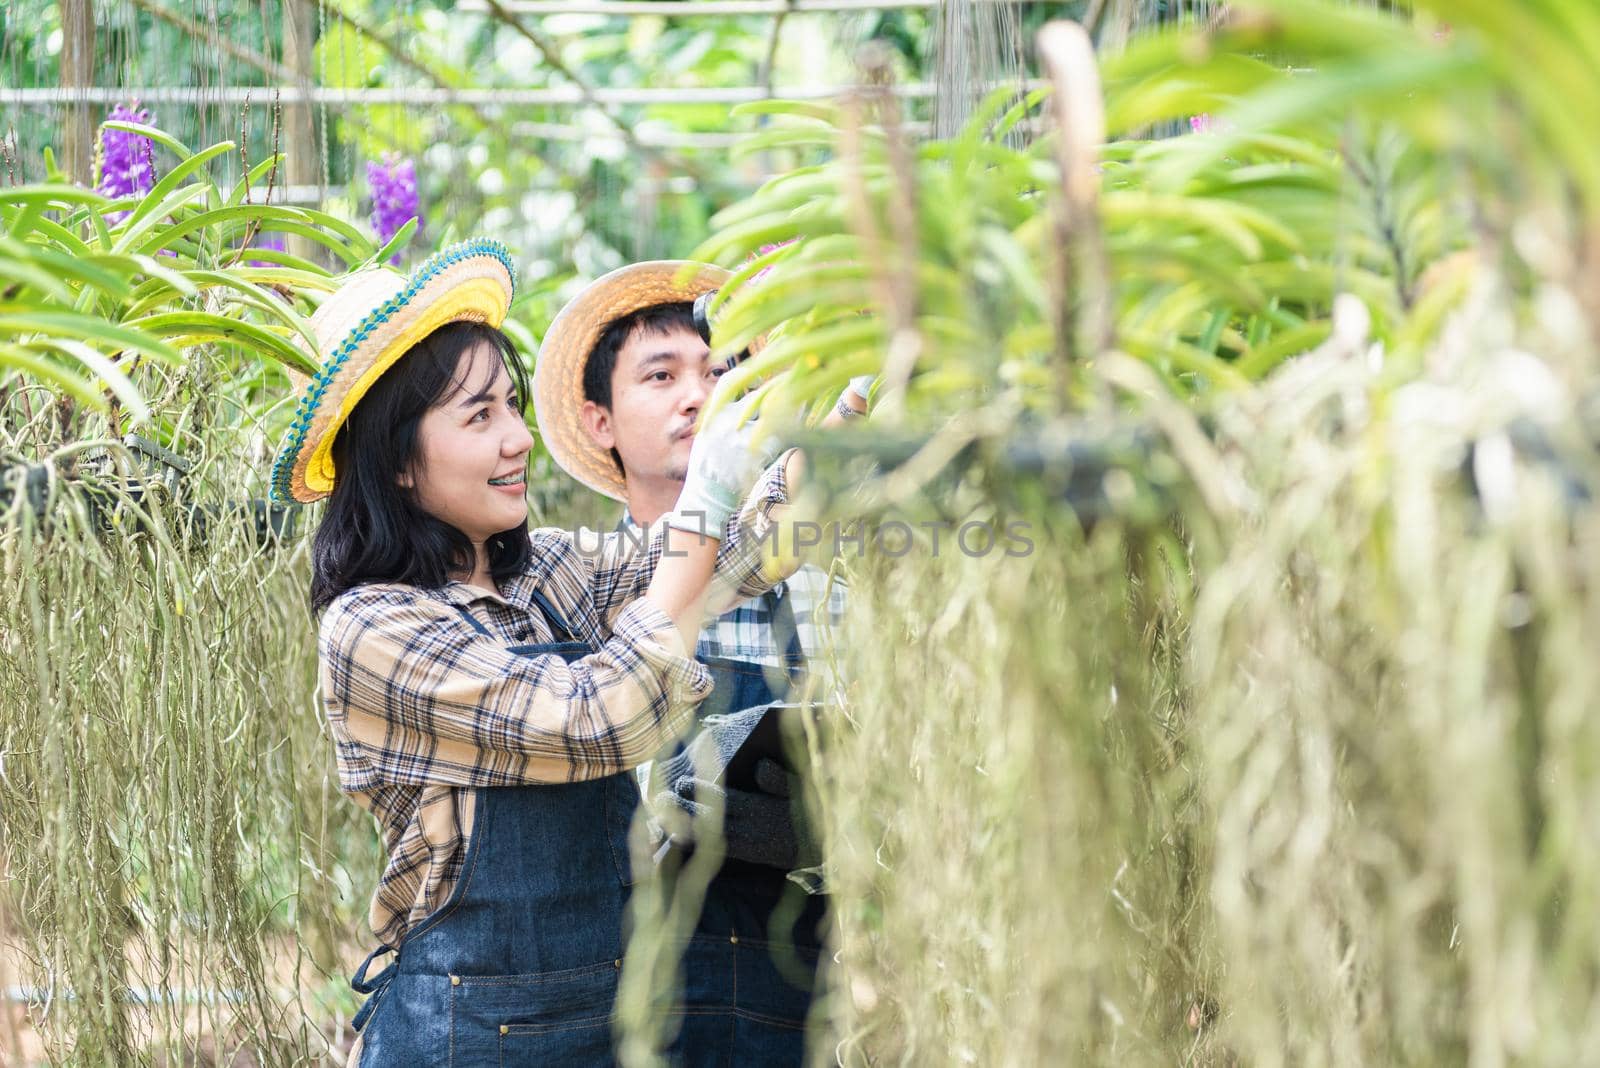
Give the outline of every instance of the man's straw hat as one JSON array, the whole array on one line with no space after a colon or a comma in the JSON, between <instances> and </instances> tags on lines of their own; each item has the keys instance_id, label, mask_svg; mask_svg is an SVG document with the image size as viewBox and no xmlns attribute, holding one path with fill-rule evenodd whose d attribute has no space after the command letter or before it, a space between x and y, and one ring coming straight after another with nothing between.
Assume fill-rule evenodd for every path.
<instances>
[{"instance_id":1,"label":"man's straw hat","mask_svg":"<svg viewBox=\"0 0 1600 1068\"><path fill-rule=\"evenodd\" d=\"M309 322L318 350L310 354L322 369L311 378L290 372L300 403L273 465L271 488L276 500L308 503L326 497L332 490L336 474L330 450L336 434L373 383L415 345L444 324L456 321L478 322L498 329L506 317L515 288L515 272L508 249L498 241L479 238L455 244L431 256L409 276L383 266L356 272L321 304Z\"/></svg>"},{"instance_id":2,"label":"man's straw hat","mask_svg":"<svg viewBox=\"0 0 1600 1068\"><path fill-rule=\"evenodd\" d=\"M585 399L583 385L584 369L603 330L614 320L639 309L663 303L691 302L706 292L720 288L732 275L722 268L688 261L649 261L618 268L589 285L560 311L545 336L538 355L533 387L536 416L542 438L550 454L565 471L590 488L621 502L626 495L624 476L609 451L594 443L579 418Z\"/></svg>"}]
</instances>

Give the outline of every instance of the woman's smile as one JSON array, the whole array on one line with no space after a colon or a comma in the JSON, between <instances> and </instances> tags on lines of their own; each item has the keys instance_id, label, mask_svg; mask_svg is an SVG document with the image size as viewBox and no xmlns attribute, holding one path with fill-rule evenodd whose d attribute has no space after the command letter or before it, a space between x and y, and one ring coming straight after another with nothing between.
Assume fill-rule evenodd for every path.
<instances>
[{"instance_id":1,"label":"woman's smile","mask_svg":"<svg viewBox=\"0 0 1600 1068\"><path fill-rule=\"evenodd\" d=\"M489 485L499 490L514 494L521 494L524 490L526 482L526 470L520 470L515 472L489 480Z\"/></svg>"}]
</instances>

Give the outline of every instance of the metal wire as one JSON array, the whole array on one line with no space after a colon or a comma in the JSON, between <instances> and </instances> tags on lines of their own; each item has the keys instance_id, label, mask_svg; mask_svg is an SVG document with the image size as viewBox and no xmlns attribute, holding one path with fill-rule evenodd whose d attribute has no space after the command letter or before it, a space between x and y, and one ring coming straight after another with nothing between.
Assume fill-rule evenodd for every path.
<instances>
[{"instance_id":1,"label":"metal wire","mask_svg":"<svg viewBox=\"0 0 1600 1068\"><path fill-rule=\"evenodd\" d=\"M792 4L785 0L503 0L502 7L512 14L535 16L573 15L598 15L632 17L673 17L762 15L779 16L791 13L884 11L889 10L925 10L939 8L941 0L793 0ZM484 0L464 0L455 10L462 12L486 11L488 7ZM1028 0L975 0L979 3L1004 4L1032 1Z\"/></svg>"},{"instance_id":2,"label":"metal wire","mask_svg":"<svg viewBox=\"0 0 1600 1068\"><path fill-rule=\"evenodd\" d=\"M576 88L492 89L414 87L398 88L352 88L229 86L203 89L191 86L44 88L7 89L0 92L0 104L24 107L50 107L67 101L108 104L136 98L147 104L235 104L276 96L283 104L311 103L337 107L363 107L379 104L430 106L465 104L485 106L553 106L588 105ZM650 89L646 88L596 89L594 103L609 105L693 106L709 104L738 104L766 99L768 94L760 86L743 87ZM851 84L779 86L772 91L784 98L814 100L841 96L856 89ZM904 99L931 99L937 95L939 87L931 83L909 83L892 87L893 94ZM1043 82L1027 82L1024 90L1042 86Z\"/></svg>"}]
</instances>

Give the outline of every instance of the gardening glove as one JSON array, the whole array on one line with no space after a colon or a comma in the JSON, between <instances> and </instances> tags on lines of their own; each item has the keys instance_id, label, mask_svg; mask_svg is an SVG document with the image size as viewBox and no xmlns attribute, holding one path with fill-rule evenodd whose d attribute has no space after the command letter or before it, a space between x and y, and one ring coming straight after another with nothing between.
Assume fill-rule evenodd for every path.
<instances>
[{"instance_id":1,"label":"gardening glove","mask_svg":"<svg viewBox=\"0 0 1600 1068\"><path fill-rule=\"evenodd\" d=\"M692 820L686 828L684 820L663 819L671 839L680 846L693 844L692 818L706 818L718 796L722 799L724 840L728 857L785 870L819 862L820 852L803 821L796 821L792 797L798 792L790 774L774 759L759 760L755 770L757 792L732 789L715 782L767 712L764 704L725 715L707 717L698 733L684 748L662 763L662 788L653 799L658 810L685 812Z\"/></svg>"},{"instance_id":2,"label":"gardening glove","mask_svg":"<svg viewBox=\"0 0 1600 1068\"><path fill-rule=\"evenodd\" d=\"M694 820L711 819L719 795L723 819L722 831L726 857L786 871L801 865L801 850L789 799L764 793L730 789L706 780L681 779L668 797L658 797L657 805L674 804ZM681 834L674 834L674 841L680 845L688 845Z\"/></svg>"},{"instance_id":3,"label":"gardening glove","mask_svg":"<svg viewBox=\"0 0 1600 1068\"><path fill-rule=\"evenodd\" d=\"M722 407L697 433L689 458L686 479L675 508L663 518L668 526L721 540L729 519L759 475L782 451L782 445L770 434L758 440L754 411L759 395L753 394Z\"/></svg>"},{"instance_id":4,"label":"gardening glove","mask_svg":"<svg viewBox=\"0 0 1600 1068\"><path fill-rule=\"evenodd\" d=\"M769 706L759 705L727 714L706 716L694 733L672 756L660 762L659 779L664 794L680 795L680 784L702 779L709 782L721 778L733 757L757 728ZM672 797L665 799L676 805Z\"/></svg>"},{"instance_id":5,"label":"gardening glove","mask_svg":"<svg viewBox=\"0 0 1600 1068\"><path fill-rule=\"evenodd\" d=\"M787 800L795 844L794 862L786 866L792 870L818 867L822 861L822 849L811 824L804 800L803 787L799 777L772 758L764 758L756 763L755 780L761 794ZM820 892L820 881L815 888L807 892Z\"/></svg>"},{"instance_id":6,"label":"gardening glove","mask_svg":"<svg viewBox=\"0 0 1600 1068\"><path fill-rule=\"evenodd\" d=\"M755 766L755 781L761 791L772 796L792 799L798 792L796 778L776 761L769 758L762 758Z\"/></svg>"},{"instance_id":7,"label":"gardening glove","mask_svg":"<svg viewBox=\"0 0 1600 1068\"><path fill-rule=\"evenodd\" d=\"M668 845L690 846L693 838L691 817L703 814L703 807L693 804L695 780L705 780L708 789L719 789L711 781L721 776L734 754L756 728L765 712L765 705L724 716L708 716L696 733L667 758L660 761L653 773L660 787L650 798Z\"/></svg>"}]
</instances>

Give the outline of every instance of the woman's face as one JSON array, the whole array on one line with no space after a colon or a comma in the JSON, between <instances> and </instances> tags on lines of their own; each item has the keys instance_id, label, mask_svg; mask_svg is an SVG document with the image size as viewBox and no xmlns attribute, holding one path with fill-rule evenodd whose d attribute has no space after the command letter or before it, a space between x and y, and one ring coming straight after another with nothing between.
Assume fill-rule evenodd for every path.
<instances>
[{"instance_id":1,"label":"woman's face","mask_svg":"<svg viewBox=\"0 0 1600 1068\"><path fill-rule=\"evenodd\" d=\"M456 370L453 388L422 416L419 427L419 451L414 472L401 483L414 490L420 508L453 527L480 545L493 535L524 523L527 512L525 492L526 462L533 440L520 410L513 383L494 347L482 344L464 353Z\"/></svg>"}]
</instances>

